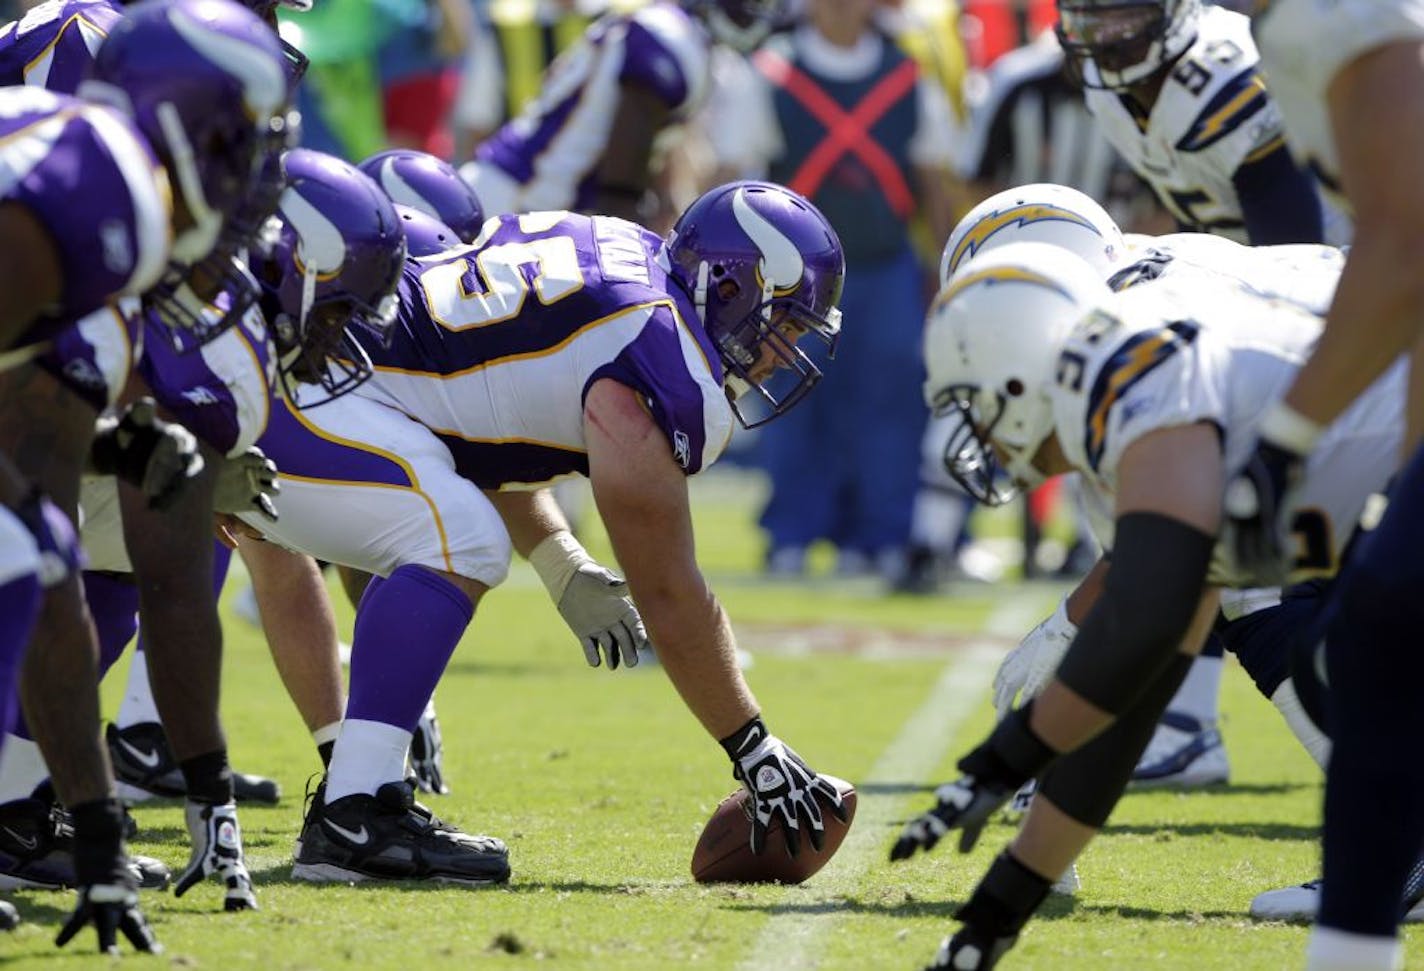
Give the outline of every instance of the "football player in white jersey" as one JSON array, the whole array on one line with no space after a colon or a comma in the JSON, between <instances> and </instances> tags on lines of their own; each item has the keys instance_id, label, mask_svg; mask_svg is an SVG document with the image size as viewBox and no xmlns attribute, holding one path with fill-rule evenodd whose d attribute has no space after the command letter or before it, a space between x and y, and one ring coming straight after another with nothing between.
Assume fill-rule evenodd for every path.
<instances>
[{"instance_id":1,"label":"football player in white jersey","mask_svg":"<svg viewBox=\"0 0 1424 971\"><path fill-rule=\"evenodd\" d=\"M1287 546L1282 530L1297 508L1291 484L1325 428L1403 352L1415 358L1411 376L1407 462L1391 492L1391 503L1379 525L1359 546L1335 587L1324 658L1330 681L1328 712L1335 744L1327 777L1321 908L1309 949L1308 968L1391 968L1403 963L1397 930L1399 893L1424 838L1424 768L1417 760L1386 756L1415 730L1416 687L1424 673L1424 658L1411 649L1424 618L1420 600L1424 456L1417 448L1424 425L1424 367L1417 366L1424 339L1424 285L1418 270L1418 254L1424 251L1424 188L1417 175L1424 162L1424 4L1416 0L1279 0L1259 4L1254 32L1285 116L1287 140L1296 156L1347 201L1355 220L1355 240L1320 342L1284 398L1262 423L1259 447L1231 484L1231 513L1240 553L1269 573L1281 574Z\"/></svg>"},{"instance_id":2,"label":"football player in white jersey","mask_svg":"<svg viewBox=\"0 0 1424 971\"><path fill-rule=\"evenodd\" d=\"M1111 557L1099 595L1047 689L1005 717L986 741L958 763L965 776L938 789L936 807L907 825L891 855L898 860L932 847L951 829L962 829L961 849L972 847L989 816L1029 777L1042 781L1020 836L995 862L959 915L966 925L943 945L934 968L989 969L1008 950L1050 886L1107 820L1156 721L1216 618L1220 588L1241 585L1217 540L1227 470L1249 454L1259 417L1288 384L1321 329L1320 317L1289 301L1266 298L1244 286L1204 287L1195 274L1112 293L1091 265L1058 247L1018 242L981 256L961 269L936 301L926 330L927 402L962 419L962 432L947 455L958 478L973 494L991 499L1000 466L1020 485L1072 469L1112 508ZM1301 567L1328 576L1372 492L1382 489L1394 471L1403 428L1404 368L1402 363L1385 374L1331 429L1300 480L1304 502L1318 511L1306 528Z\"/></svg>"},{"instance_id":3,"label":"football player in white jersey","mask_svg":"<svg viewBox=\"0 0 1424 971\"><path fill-rule=\"evenodd\" d=\"M1323 203L1313 177L1294 163L1282 137L1280 112L1258 68L1259 59L1246 16L1196 0L1060 0L1057 34L1084 87L1085 103L1104 134L1155 192L1183 229L1220 234L1237 241L1258 244L1325 242L1340 246L1348 241L1349 221Z\"/></svg>"}]
</instances>

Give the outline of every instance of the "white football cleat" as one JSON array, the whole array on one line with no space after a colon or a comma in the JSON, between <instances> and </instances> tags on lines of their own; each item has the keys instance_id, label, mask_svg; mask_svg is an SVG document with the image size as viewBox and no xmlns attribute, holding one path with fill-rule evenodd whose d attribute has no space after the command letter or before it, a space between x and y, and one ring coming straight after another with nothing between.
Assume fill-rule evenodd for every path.
<instances>
[{"instance_id":1,"label":"white football cleat","mask_svg":"<svg viewBox=\"0 0 1424 971\"><path fill-rule=\"evenodd\" d=\"M1260 920L1313 921L1317 914L1320 901L1322 880L1316 879L1297 886L1263 892L1255 897L1250 906L1250 916ZM1424 859L1419 859L1407 875L1401 907L1401 923L1424 923Z\"/></svg>"},{"instance_id":2,"label":"white football cleat","mask_svg":"<svg viewBox=\"0 0 1424 971\"><path fill-rule=\"evenodd\" d=\"M1130 785L1135 788L1161 787L1194 788L1226 783L1229 779L1229 762L1218 729L1213 725L1205 725L1193 716L1169 711L1164 713L1133 774Z\"/></svg>"}]
</instances>

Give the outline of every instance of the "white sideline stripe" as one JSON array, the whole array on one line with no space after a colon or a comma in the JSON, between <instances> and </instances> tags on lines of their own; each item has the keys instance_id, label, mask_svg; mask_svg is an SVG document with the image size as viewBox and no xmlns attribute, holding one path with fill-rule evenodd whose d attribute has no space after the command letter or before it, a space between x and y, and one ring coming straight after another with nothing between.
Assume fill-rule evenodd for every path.
<instances>
[{"instance_id":1,"label":"white sideline stripe","mask_svg":"<svg viewBox=\"0 0 1424 971\"><path fill-rule=\"evenodd\" d=\"M865 874L888 853L893 824L907 816L913 802L928 802L923 793L860 793L855 824L833 861L814 880L815 897L828 901L825 911L805 909L805 898L788 899L783 908L774 909L747 958L739 966L742 971L784 970L809 967L815 943L841 915L831 898L856 890ZM921 784L946 756L961 724L983 700L1003 651L1001 644L976 642L943 669L927 699L907 721L865 777L872 783L888 786Z\"/></svg>"}]
</instances>

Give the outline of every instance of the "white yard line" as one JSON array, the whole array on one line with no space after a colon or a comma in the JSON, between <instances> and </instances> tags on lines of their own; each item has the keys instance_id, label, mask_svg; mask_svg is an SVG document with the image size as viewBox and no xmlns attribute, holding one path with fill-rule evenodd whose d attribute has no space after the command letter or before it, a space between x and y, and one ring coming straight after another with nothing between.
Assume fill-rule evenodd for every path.
<instances>
[{"instance_id":1,"label":"white yard line","mask_svg":"<svg viewBox=\"0 0 1424 971\"><path fill-rule=\"evenodd\" d=\"M860 793L855 824L833 861L814 879L818 897L853 892L873 865L888 852L887 836L894 824L907 815L913 802L925 802L924 794L899 791L904 787L923 784L937 767L953 745L963 742L955 737L960 726L983 699L1004 649L988 641L974 644L944 667L931 693L880 756L865 778L887 791ZM839 917L837 907L829 903L824 911L804 909L804 900L773 911L747 958L740 964L741 971L789 971L810 966L816 942ZM1024 613L1021 605L1013 617L993 618L987 626L1003 628Z\"/></svg>"}]
</instances>

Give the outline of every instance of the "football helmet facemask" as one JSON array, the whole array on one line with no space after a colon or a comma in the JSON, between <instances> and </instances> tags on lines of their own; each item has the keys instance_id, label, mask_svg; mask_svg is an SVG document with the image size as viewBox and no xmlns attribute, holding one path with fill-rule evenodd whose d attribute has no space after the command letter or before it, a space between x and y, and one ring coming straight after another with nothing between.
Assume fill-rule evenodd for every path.
<instances>
[{"instance_id":1,"label":"football helmet facemask","mask_svg":"<svg viewBox=\"0 0 1424 971\"><path fill-rule=\"evenodd\" d=\"M1045 475L1032 464L1036 454L1053 431L1053 414L1049 391L1061 345L1076 322L1097 305L1112 298L1111 292L1093 267L1071 253L1049 244L1025 242L1006 245L965 265L941 291L929 310L924 339L927 379L924 389L926 403L937 416L956 420L943 457L948 473L975 499L990 506L1004 503L1020 489L1040 485ZM1006 489L999 485L1000 454L1014 487Z\"/></svg>"},{"instance_id":2,"label":"football helmet facemask","mask_svg":"<svg viewBox=\"0 0 1424 971\"><path fill-rule=\"evenodd\" d=\"M1147 80L1177 60L1196 40L1201 8L1199 0L1059 0L1056 32L1065 53L1085 86L1120 91ZM1083 70L1089 60L1095 70Z\"/></svg>"},{"instance_id":3,"label":"football helmet facemask","mask_svg":"<svg viewBox=\"0 0 1424 971\"><path fill-rule=\"evenodd\" d=\"M840 328L839 302L845 271L844 253L836 233L813 204L787 188L766 182L738 181L710 190L688 207L678 219L659 254L659 261L692 298L698 317L721 360L724 386L734 412L745 428L756 427L789 410L820 380L821 371L796 344L809 333L826 344L832 357Z\"/></svg>"},{"instance_id":4,"label":"football helmet facemask","mask_svg":"<svg viewBox=\"0 0 1424 971\"><path fill-rule=\"evenodd\" d=\"M314 407L356 388L372 374L370 360L357 337L387 342L400 307L395 293L406 258L406 239L391 202L370 179L340 159L315 151L295 148L282 158L287 187L253 254L252 268L263 291L262 303L281 359L279 373L285 395L299 408Z\"/></svg>"}]
</instances>

